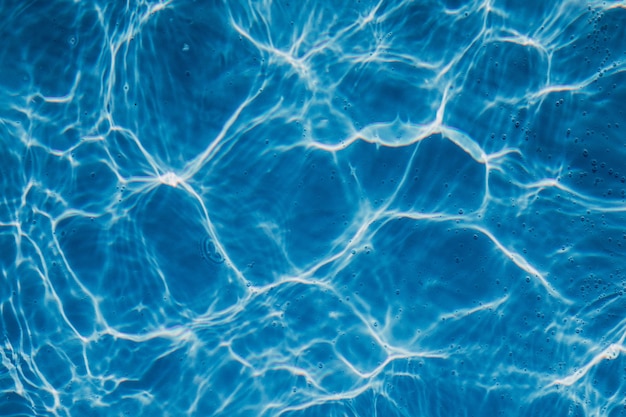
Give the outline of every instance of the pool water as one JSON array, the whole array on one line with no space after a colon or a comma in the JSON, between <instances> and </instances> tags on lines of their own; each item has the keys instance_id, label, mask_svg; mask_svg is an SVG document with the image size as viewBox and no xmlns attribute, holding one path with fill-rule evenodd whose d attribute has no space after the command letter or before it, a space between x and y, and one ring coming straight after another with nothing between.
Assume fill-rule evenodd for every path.
<instances>
[{"instance_id":1,"label":"pool water","mask_svg":"<svg viewBox=\"0 0 626 417\"><path fill-rule=\"evenodd\" d=\"M221 1L217 0L123 1L8 1L0 2L0 325L0 416L21 416L620 416L626 413L626 3L622 1L384 1Z\"/></svg>"}]
</instances>

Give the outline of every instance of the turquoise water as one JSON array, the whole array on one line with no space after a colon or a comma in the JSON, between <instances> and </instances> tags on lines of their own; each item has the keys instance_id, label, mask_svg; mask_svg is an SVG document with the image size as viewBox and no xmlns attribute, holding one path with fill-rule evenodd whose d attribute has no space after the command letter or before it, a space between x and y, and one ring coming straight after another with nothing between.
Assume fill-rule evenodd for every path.
<instances>
[{"instance_id":1,"label":"turquoise water","mask_svg":"<svg viewBox=\"0 0 626 417\"><path fill-rule=\"evenodd\" d=\"M277 1L0 1L0 416L618 416L626 414L626 131L626 3L622 1Z\"/></svg>"}]
</instances>

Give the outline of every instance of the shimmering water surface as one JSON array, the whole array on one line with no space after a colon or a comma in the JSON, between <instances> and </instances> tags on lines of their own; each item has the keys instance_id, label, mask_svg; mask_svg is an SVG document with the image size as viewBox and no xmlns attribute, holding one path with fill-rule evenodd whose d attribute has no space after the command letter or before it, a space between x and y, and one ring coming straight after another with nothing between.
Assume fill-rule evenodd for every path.
<instances>
[{"instance_id":1,"label":"shimmering water surface","mask_svg":"<svg viewBox=\"0 0 626 417\"><path fill-rule=\"evenodd\" d=\"M626 414L626 57L626 3L622 1L427 1L194 1L3 1L0 9L0 416L618 416Z\"/></svg>"}]
</instances>

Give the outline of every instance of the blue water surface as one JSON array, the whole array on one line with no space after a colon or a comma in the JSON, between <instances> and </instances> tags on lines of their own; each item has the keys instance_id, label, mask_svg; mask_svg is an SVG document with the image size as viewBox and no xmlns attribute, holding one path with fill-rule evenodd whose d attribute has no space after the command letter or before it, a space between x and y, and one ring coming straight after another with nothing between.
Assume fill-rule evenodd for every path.
<instances>
[{"instance_id":1,"label":"blue water surface","mask_svg":"<svg viewBox=\"0 0 626 417\"><path fill-rule=\"evenodd\" d=\"M47 1L0 0L0 416L21 416L623 416L626 411L626 1L291 0Z\"/></svg>"}]
</instances>

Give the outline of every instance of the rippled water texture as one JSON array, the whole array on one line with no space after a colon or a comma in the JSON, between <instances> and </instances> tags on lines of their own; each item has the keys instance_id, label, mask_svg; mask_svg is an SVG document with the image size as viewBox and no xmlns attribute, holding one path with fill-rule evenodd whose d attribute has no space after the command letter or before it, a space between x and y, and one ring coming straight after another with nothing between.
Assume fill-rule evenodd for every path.
<instances>
[{"instance_id":1,"label":"rippled water texture","mask_svg":"<svg viewBox=\"0 0 626 417\"><path fill-rule=\"evenodd\" d=\"M626 5L625 1L295 1L28 1L0 0L0 416L22 416L620 416L626 414L626 106Z\"/></svg>"}]
</instances>

